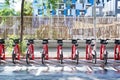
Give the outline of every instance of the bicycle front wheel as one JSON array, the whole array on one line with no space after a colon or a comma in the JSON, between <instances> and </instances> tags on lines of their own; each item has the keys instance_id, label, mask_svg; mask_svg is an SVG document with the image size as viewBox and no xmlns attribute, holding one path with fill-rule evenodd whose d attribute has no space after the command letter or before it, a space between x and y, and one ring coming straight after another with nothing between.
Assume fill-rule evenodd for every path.
<instances>
[{"instance_id":1,"label":"bicycle front wheel","mask_svg":"<svg viewBox=\"0 0 120 80\"><path fill-rule=\"evenodd\" d=\"M42 64L44 64L45 59L45 55L43 51L41 58L42 56Z\"/></svg>"},{"instance_id":2,"label":"bicycle front wheel","mask_svg":"<svg viewBox=\"0 0 120 80\"><path fill-rule=\"evenodd\" d=\"M107 64L108 54L107 50L105 55L104 53L104 64Z\"/></svg>"},{"instance_id":3,"label":"bicycle front wheel","mask_svg":"<svg viewBox=\"0 0 120 80\"><path fill-rule=\"evenodd\" d=\"M96 64L97 58L97 54L95 50L94 51L94 55L92 55L92 63Z\"/></svg>"},{"instance_id":4,"label":"bicycle front wheel","mask_svg":"<svg viewBox=\"0 0 120 80\"><path fill-rule=\"evenodd\" d=\"M60 63L63 64L63 52L61 50L60 59Z\"/></svg>"},{"instance_id":5,"label":"bicycle front wheel","mask_svg":"<svg viewBox=\"0 0 120 80\"><path fill-rule=\"evenodd\" d=\"M28 52L26 55L26 63L29 64L30 62L30 58Z\"/></svg>"},{"instance_id":6,"label":"bicycle front wheel","mask_svg":"<svg viewBox=\"0 0 120 80\"><path fill-rule=\"evenodd\" d=\"M15 55L13 50L12 57L12 61L15 65L16 63L16 53Z\"/></svg>"},{"instance_id":7,"label":"bicycle front wheel","mask_svg":"<svg viewBox=\"0 0 120 80\"><path fill-rule=\"evenodd\" d=\"M78 51L76 55L77 65L79 62L79 52Z\"/></svg>"}]
</instances>

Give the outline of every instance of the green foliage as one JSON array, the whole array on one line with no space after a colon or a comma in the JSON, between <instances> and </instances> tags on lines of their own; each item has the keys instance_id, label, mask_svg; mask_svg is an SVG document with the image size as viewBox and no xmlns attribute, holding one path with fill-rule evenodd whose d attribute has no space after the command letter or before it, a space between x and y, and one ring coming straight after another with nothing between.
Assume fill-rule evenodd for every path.
<instances>
[{"instance_id":1,"label":"green foliage","mask_svg":"<svg viewBox=\"0 0 120 80\"><path fill-rule=\"evenodd\" d=\"M5 0L5 4L8 5L10 5L10 1L9 3L10 0Z\"/></svg>"},{"instance_id":2,"label":"green foliage","mask_svg":"<svg viewBox=\"0 0 120 80\"><path fill-rule=\"evenodd\" d=\"M0 16L12 16L15 15L13 16L17 15L13 12L15 12L14 9L4 8L0 10Z\"/></svg>"},{"instance_id":3,"label":"green foliage","mask_svg":"<svg viewBox=\"0 0 120 80\"><path fill-rule=\"evenodd\" d=\"M61 1L62 0L48 0L47 6L48 4L47 8L50 9L51 8L50 5L52 5L52 9L56 9L57 8L57 4L55 4Z\"/></svg>"},{"instance_id":4,"label":"green foliage","mask_svg":"<svg viewBox=\"0 0 120 80\"><path fill-rule=\"evenodd\" d=\"M33 7L32 9L32 3L28 1L25 1L24 4L24 16L32 16Z\"/></svg>"},{"instance_id":5,"label":"green foliage","mask_svg":"<svg viewBox=\"0 0 120 80\"><path fill-rule=\"evenodd\" d=\"M10 40L10 38L15 39L19 38L18 37L14 35L8 35L8 39L6 41L6 48L9 53L12 53L13 49L13 45L12 47L13 43L13 40ZM27 44L26 46L26 41L21 41L23 42L18 45L21 45L22 43L22 48L21 46L22 50L22 54L23 56L26 50Z\"/></svg>"}]
</instances>

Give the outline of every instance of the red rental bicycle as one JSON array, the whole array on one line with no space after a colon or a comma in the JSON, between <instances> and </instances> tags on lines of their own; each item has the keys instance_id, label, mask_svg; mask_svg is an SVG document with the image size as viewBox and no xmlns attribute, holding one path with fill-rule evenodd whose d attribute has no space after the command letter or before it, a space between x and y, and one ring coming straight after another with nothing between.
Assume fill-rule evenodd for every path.
<instances>
[{"instance_id":1,"label":"red rental bicycle","mask_svg":"<svg viewBox=\"0 0 120 80\"><path fill-rule=\"evenodd\" d=\"M114 59L116 60L120 60L120 40L115 39L115 40L114 44L115 42L114 51Z\"/></svg>"},{"instance_id":2,"label":"red rental bicycle","mask_svg":"<svg viewBox=\"0 0 120 80\"><path fill-rule=\"evenodd\" d=\"M72 49L71 58L72 60L76 60L77 65L79 62L79 51L77 50L78 44L77 39L72 39Z\"/></svg>"},{"instance_id":3,"label":"red rental bicycle","mask_svg":"<svg viewBox=\"0 0 120 80\"><path fill-rule=\"evenodd\" d=\"M106 41L110 39L100 39L100 45L101 43L100 50L100 60L104 60L104 64L107 64L108 55L108 51L106 49L106 45L109 43Z\"/></svg>"},{"instance_id":4,"label":"red rental bicycle","mask_svg":"<svg viewBox=\"0 0 120 80\"><path fill-rule=\"evenodd\" d=\"M1 60L5 60L5 46L4 43L5 45L5 40L4 39L0 39L0 63L1 61Z\"/></svg>"},{"instance_id":5,"label":"red rental bicycle","mask_svg":"<svg viewBox=\"0 0 120 80\"><path fill-rule=\"evenodd\" d=\"M86 41L86 60L92 60L92 63L96 64L96 59L97 61L96 56L97 55L95 50L94 49L95 44L91 41L96 40L94 39L85 39Z\"/></svg>"},{"instance_id":6,"label":"red rental bicycle","mask_svg":"<svg viewBox=\"0 0 120 80\"><path fill-rule=\"evenodd\" d=\"M21 39L14 39L10 38L13 40L13 48L14 46L12 53L12 61L15 65L16 64L16 60L20 60L20 51L19 40Z\"/></svg>"},{"instance_id":7,"label":"red rental bicycle","mask_svg":"<svg viewBox=\"0 0 120 80\"><path fill-rule=\"evenodd\" d=\"M42 63L43 65L45 60L48 60L49 56L48 58L48 39L43 39L42 45L43 43L43 48L41 53L42 53L41 57L42 59Z\"/></svg>"},{"instance_id":8,"label":"red rental bicycle","mask_svg":"<svg viewBox=\"0 0 120 80\"><path fill-rule=\"evenodd\" d=\"M26 59L26 63L29 64L30 62L30 60L34 60L34 39L28 39L27 48Z\"/></svg>"},{"instance_id":9,"label":"red rental bicycle","mask_svg":"<svg viewBox=\"0 0 120 80\"><path fill-rule=\"evenodd\" d=\"M62 51L63 40L61 39L57 39L58 46L57 47L57 59L60 60L61 65L63 62L63 49Z\"/></svg>"}]
</instances>

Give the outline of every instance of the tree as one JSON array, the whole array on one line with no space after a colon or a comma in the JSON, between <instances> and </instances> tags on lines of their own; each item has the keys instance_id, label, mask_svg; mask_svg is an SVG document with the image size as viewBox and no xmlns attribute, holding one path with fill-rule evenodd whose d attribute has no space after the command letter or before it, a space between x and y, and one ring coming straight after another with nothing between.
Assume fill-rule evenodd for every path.
<instances>
[{"instance_id":1,"label":"tree","mask_svg":"<svg viewBox=\"0 0 120 80\"><path fill-rule=\"evenodd\" d=\"M23 20L24 12L24 1L26 0L22 0L21 7L21 34L20 35L21 41L22 43L23 35L23 24L24 18Z\"/></svg>"},{"instance_id":2,"label":"tree","mask_svg":"<svg viewBox=\"0 0 120 80\"><path fill-rule=\"evenodd\" d=\"M33 11L32 4L30 1L25 1L24 4L24 13L23 11L24 15L25 16L32 16Z\"/></svg>"}]
</instances>

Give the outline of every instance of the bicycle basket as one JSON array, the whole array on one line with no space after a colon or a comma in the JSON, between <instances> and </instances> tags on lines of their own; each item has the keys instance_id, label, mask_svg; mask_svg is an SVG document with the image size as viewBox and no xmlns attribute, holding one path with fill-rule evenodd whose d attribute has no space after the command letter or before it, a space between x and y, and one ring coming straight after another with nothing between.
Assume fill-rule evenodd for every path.
<instances>
[{"instance_id":1,"label":"bicycle basket","mask_svg":"<svg viewBox=\"0 0 120 80\"><path fill-rule=\"evenodd\" d=\"M42 44L48 44L48 40L43 40Z\"/></svg>"},{"instance_id":2,"label":"bicycle basket","mask_svg":"<svg viewBox=\"0 0 120 80\"><path fill-rule=\"evenodd\" d=\"M86 44L91 44L91 40L86 40Z\"/></svg>"},{"instance_id":3,"label":"bicycle basket","mask_svg":"<svg viewBox=\"0 0 120 80\"><path fill-rule=\"evenodd\" d=\"M116 44L120 44L120 40L115 40L114 44L115 43Z\"/></svg>"},{"instance_id":4,"label":"bicycle basket","mask_svg":"<svg viewBox=\"0 0 120 80\"><path fill-rule=\"evenodd\" d=\"M34 44L34 40L30 39L27 41L32 44Z\"/></svg>"},{"instance_id":5,"label":"bicycle basket","mask_svg":"<svg viewBox=\"0 0 120 80\"><path fill-rule=\"evenodd\" d=\"M63 41L61 40L57 40L57 43L63 43Z\"/></svg>"},{"instance_id":6,"label":"bicycle basket","mask_svg":"<svg viewBox=\"0 0 120 80\"><path fill-rule=\"evenodd\" d=\"M19 44L19 39L14 39L14 43Z\"/></svg>"},{"instance_id":7,"label":"bicycle basket","mask_svg":"<svg viewBox=\"0 0 120 80\"><path fill-rule=\"evenodd\" d=\"M103 44L107 44L106 40L101 40L100 43Z\"/></svg>"},{"instance_id":8,"label":"bicycle basket","mask_svg":"<svg viewBox=\"0 0 120 80\"><path fill-rule=\"evenodd\" d=\"M76 44L77 42L77 40L73 39L72 42L72 44Z\"/></svg>"},{"instance_id":9,"label":"bicycle basket","mask_svg":"<svg viewBox=\"0 0 120 80\"><path fill-rule=\"evenodd\" d=\"M0 39L0 43L3 44L5 43L5 40L4 39Z\"/></svg>"}]
</instances>

